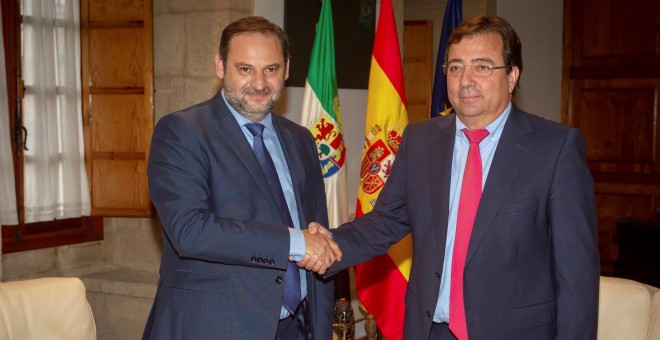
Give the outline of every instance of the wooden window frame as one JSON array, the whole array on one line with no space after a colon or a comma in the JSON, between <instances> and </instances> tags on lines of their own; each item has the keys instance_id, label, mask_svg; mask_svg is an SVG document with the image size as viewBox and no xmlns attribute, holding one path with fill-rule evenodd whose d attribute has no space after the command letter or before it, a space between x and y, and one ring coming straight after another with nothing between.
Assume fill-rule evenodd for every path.
<instances>
[{"instance_id":1,"label":"wooden window frame","mask_svg":"<svg viewBox=\"0 0 660 340\"><path fill-rule=\"evenodd\" d=\"M9 102L9 109L12 143L18 216L18 225L3 225L1 229L3 254L100 240L103 240L103 218L98 216L85 216L78 218L65 219L43 222L25 223L24 213L23 168L22 138L21 129L16 127L21 114L19 105L19 101L23 96L23 86L20 75L19 47L21 18L19 8L20 0L2 0L2 20L5 50L5 65L7 73L7 83Z\"/></svg>"},{"instance_id":2,"label":"wooden window frame","mask_svg":"<svg viewBox=\"0 0 660 340\"><path fill-rule=\"evenodd\" d=\"M103 218L96 216L84 216L79 218L57 220L45 222L25 223L21 225L6 226L2 226L2 254L60 246L100 240L103 240Z\"/></svg>"},{"instance_id":3,"label":"wooden window frame","mask_svg":"<svg viewBox=\"0 0 660 340\"><path fill-rule=\"evenodd\" d=\"M146 166L154 124L153 35L153 5L151 0L135 0L127 3L102 0L80 0L81 43L82 111L85 159L91 198L91 217L25 224L24 217L22 140L24 133L16 122L21 122L19 106L23 86L20 82L18 48L20 29L18 10L19 0L0 0L2 4L7 64L10 121L17 195L18 225L2 227L4 253L99 240L103 239L103 216L142 217L152 217L154 212L149 195L146 174ZM117 121L130 121L125 130ZM135 142L127 144L128 140Z\"/></svg>"}]
</instances>

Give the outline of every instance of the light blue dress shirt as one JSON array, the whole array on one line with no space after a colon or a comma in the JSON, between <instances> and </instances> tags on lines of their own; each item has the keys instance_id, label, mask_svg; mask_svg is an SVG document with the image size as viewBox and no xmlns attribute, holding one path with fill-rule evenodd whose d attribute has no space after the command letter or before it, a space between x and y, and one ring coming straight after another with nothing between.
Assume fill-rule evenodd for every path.
<instances>
[{"instance_id":1,"label":"light blue dress shirt","mask_svg":"<svg viewBox=\"0 0 660 340\"><path fill-rule=\"evenodd\" d=\"M297 205L293 189L291 177L284 153L272 122L272 114L268 114L260 123L264 125L263 136L264 143L274 163L285 198L294 226L289 228L290 236L290 248L289 255L293 256L296 260L301 260L306 251L303 233L300 229L300 224ZM237 112L227 101L223 90L221 91L222 97L231 113L238 123L251 147L253 144L253 136L245 125L253 122L248 119ZM301 269L301 295L304 299L307 294L306 272ZM280 320L290 315L288 312L283 306L280 315Z\"/></svg>"},{"instance_id":2,"label":"light blue dress shirt","mask_svg":"<svg viewBox=\"0 0 660 340\"><path fill-rule=\"evenodd\" d=\"M456 229L458 207L465 164L469 147L469 142L462 129L467 127L456 117L456 132L452 163L450 192L448 226L446 243L439 296L433 320L435 322L449 322L451 268L452 258ZM486 181L491 164L506 121L509 115L511 108L511 102L498 118L486 127L490 134L479 144L482 161L483 178L482 181L482 189Z\"/></svg>"}]
</instances>

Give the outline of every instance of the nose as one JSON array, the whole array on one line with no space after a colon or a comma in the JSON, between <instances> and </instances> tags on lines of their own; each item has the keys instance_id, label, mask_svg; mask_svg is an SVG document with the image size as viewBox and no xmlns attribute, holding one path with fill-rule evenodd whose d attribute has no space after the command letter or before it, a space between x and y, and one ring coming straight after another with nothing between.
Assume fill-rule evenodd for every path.
<instances>
[{"instance_id":1,"label":"nose","mask_svg":"<svg viewBox=\"0 0 660 340\"><path fill-rule=\"evenodd\" d=\"M259 72L255 72L253 78L251 82L251 86L255 89L260 90L265 88L266 81L266 77L263 73Z\"/></svg>"},{"instance_id":2,"label":"nose","mask_svg":"<svg viewBox=\"0 0 660 340\"><path fill-rule=\"evenodd\" d=\"M472 68L468 66L466 66L461 73L459 80L460 85L464 88L472 86L474 83L474 76L472 72Z\"/></svg>"}]
</instances>

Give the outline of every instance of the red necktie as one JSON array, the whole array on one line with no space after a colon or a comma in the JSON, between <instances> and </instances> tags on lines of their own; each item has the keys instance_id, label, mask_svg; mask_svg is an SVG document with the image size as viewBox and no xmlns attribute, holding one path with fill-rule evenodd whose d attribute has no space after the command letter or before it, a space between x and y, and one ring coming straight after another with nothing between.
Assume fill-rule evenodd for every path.
<instances>
[{"instance_id":1,"label":"red necktie","mask_svg":"<svg viewBox=\"0 0 660 340\"><path fill-rule=\"evenodd\" d=\"M482 192L482 165L479 144L489 133L486 129L476 130L462 129L470 143L469 149L466 161L459 202L455 238L452 258L451 275L450 304L449 327L453 334L460 340L467 340L468 336L463 293L463 282L465 262L471 233Z\"/></svg>"}]
</instances>

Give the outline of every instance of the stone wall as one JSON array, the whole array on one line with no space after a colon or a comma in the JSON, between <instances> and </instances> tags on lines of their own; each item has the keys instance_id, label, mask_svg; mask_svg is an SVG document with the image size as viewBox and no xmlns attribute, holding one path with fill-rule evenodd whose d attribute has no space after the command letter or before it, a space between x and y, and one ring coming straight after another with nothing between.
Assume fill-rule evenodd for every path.
<instances>
[{"instance_id":1,"label":"stone wall","mask_svg":"<svg viewBox=\"0 0 660 340\"><path fill-rule=\"evenodd\" d=\"M221 31L229 23L239 18L253 14L253 1L235 0L193 0L189 1L165 0L154 0L154 57L155 103L156 120L170 112L182 109L210 98L218 91L221 85L215 73L214 56L218 50Z\"/></svg>"}]
</instances>

